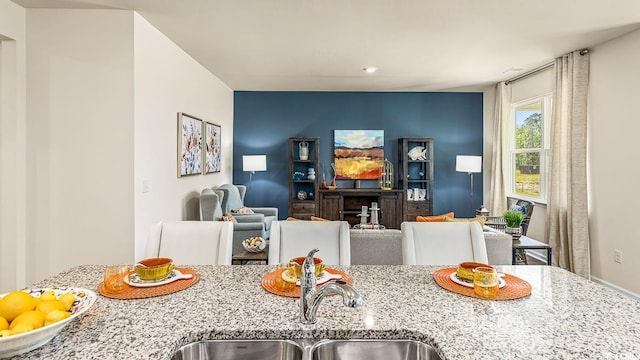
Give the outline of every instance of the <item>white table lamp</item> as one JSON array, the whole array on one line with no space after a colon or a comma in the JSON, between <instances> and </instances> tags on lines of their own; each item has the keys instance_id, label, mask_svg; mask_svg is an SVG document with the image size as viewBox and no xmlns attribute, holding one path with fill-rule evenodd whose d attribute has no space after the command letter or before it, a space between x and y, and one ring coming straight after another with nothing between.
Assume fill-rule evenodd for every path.
<instances>
[{"instance_id":1,"label":"white table lamp","mask_svg":"<svg viewBox=\"0 0 640 360\"><path fill-rule=\"evenodd\" d=\"M470 176L470 209L473 216L473 173L480 173L482 169L482 156L456 155L456 172L467 172Z\"/></svg>"}]
</instances>

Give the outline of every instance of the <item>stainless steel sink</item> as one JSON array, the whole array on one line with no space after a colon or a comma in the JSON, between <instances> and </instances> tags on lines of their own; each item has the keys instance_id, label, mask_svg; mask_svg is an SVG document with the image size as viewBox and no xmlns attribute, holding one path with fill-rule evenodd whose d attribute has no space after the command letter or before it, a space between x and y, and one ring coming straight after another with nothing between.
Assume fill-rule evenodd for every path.
<instances>
[{"instance_id":1,"label":"stainless steel sink","mask_svg":"<svg viewBox=\"0 0 640 360\"><path fill-rule=\"evenodd\" d=\"M172 356L171 360L280 360L303 360L304 348L295 342L287 340L207 340L188 344L182 347Z\"/></svg>"},{"instance_id":2,"label":"stainless steel sink","mask_svg":"<svg viewBox=\"0 0 640 360\"><path fill-rule=\"evenodd\" d=\"M409 340L388 340L351 339L347 340L323 340L311 346L311 360L343 360L360 359L375 360L379 359L390 360L441 360L434 348L427 344L421 342Z\"/></svg>"}]
</instances>

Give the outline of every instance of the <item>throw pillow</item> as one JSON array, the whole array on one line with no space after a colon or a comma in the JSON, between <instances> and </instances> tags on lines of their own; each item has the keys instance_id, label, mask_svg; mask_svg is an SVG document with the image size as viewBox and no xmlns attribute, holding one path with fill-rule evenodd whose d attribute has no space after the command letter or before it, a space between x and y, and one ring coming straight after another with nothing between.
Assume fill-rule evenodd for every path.
<instances>
[{"instance_id":1,"label":"throw pillow","mask_svg":"<svg viewBox=\"0 0 640 360\"><path fill-rule=\"evenodd\" d=\"M485 223L486 219L485 217L481 216L480 217L470 218L447 218L443 221L448 222L468 222L475 221L479 222L480 226L483 227Z\"/></svg>"},{"instance_id":2,"label":"throw pillow","mask_svg":"<svg viewBox=\"0 0 640 360\"><path fill-rule=\"evenodd\" d=\"M328 220L323 218L312 216L309 218L313 221L330 221Z\"/></svg>"},{"instance_id":3,"label":"throw pillow","mask_svg":"<svg viewBox=\"0 0 640 360\"><path fill-rule=\"evenodd\" d=\"M293 217L289 217L285 220L288 221L301 221L301 219L295 218Z\"/></svg>"},{"instance_id":4,"label":"throw pillow","mask_svg":"<svg viewBox=\"0 0 640 360\"><path fill-rule=\"evenodd\" d=\"M237 221L231 214L227 213L225 213L221 218L220 220L223 221L228 221L233 223L237 223Z\"/></svg>"},{"instance_id":5,"label":"throw pillow","mask_svg":"<svg viewBox=\"0 0 640 360\"><path fill-rule=\"evenodd\" d=\"M250 210L252 209L245 207L243 207L239 209L231 209L232 213L243 214L254 214L253 210Z\"/></svg>"},{"instance_id":6,"label":"throw pillow","mask_svg":"<svg viewBox=\"0 0 640 360\"><path fill-rule=\"evenodd\" d=\"M417 216L416 219L417 222L441 222L445 221L445 218L453 218L454 216L454 212L450 212L444 214L432 216Z\"/></svg>"}]
</instances>

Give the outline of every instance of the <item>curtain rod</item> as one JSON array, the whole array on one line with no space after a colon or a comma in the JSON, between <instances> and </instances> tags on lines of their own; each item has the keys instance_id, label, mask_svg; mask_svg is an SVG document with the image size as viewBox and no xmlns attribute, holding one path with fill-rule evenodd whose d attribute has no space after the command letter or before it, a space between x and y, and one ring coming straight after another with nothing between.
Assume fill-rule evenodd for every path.
<instances>
[{"instance_id":1,"label":"curtain rod","mask_svg":"<svg viewBox=\"0 0 640 360\"><path fill-rule=\"evenodd\" d=\"M506 86L507 85L518 80L525 78L545 70L555 65L555 61L548 63L517 76L511 79L505 81ZM589 51L588 49L583 49L579 51L579 55L584 55L590 52Z\"/></svg>"}]
</instances>

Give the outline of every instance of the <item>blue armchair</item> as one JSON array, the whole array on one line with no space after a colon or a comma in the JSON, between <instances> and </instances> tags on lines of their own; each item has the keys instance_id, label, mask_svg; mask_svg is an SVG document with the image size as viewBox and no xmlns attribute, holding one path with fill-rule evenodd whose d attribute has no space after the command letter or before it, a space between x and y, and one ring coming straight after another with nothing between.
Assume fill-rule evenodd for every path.
<instances>
[{"instance_id":1,"label":"blue armchair","mask_svg":"<svg viewBox=\"0 0 640 360\"><path fill-rule=\"evenodd\" d=\"M250 208L255 214L239 214L234 212L234 211L245 207L244 203L244 199L246 192L246 186L240 185L225 184L214 189L219 195L223 193L221 206L224 213L231 213L240 222L241 218L250 216L261 215L263 216L263 222L265 226L265 239L268 239L270 235L271 225L273 221L278 219L278 208L272 207L252 207Z\"/></svg>"},{"instance_id":2,"label":"blue armchair","mask_svg":"<svg viewBox=\"0 0 640 360\"><path fill-rule=\"evenodd\" d=\"M264 220L263 214L254 214L254 216L248 216L237 219L238 223L233 223L233 237L232 254L235 254L243 250L242 241L251 237L261 237L266 239ZM200 221L220 221L224 214L221 207L222 200L221 199L222 192L218 193L208 187L201 191L200 198Z\"/></svg>"}]
</instances>

